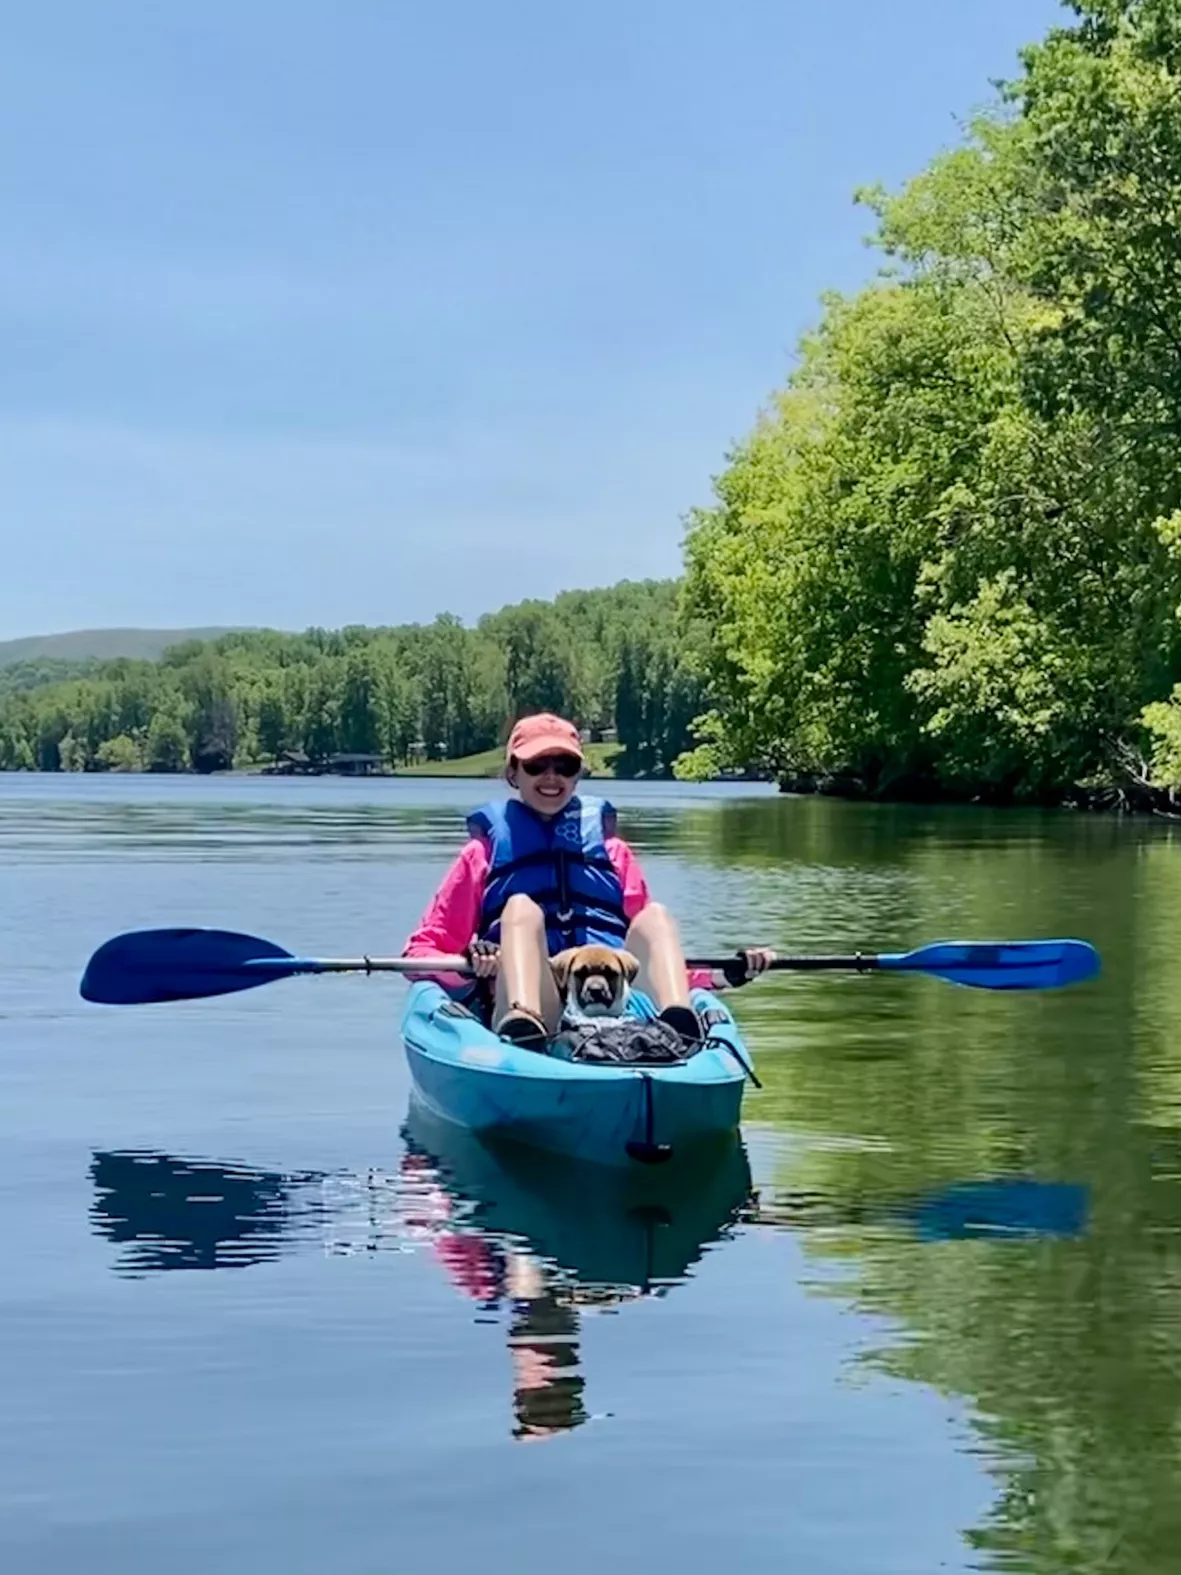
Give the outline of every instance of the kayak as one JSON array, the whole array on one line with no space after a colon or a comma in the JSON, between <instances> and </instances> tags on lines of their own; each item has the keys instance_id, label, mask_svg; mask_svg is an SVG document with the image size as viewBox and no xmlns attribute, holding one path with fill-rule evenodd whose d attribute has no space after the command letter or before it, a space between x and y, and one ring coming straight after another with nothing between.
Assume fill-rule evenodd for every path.
<instances>
[{"instance_id":1,"label":"kayak","mask_svg":"<svg viewBox=\"0 0 1181 1575\"><path fill-rule=\"evenodd\" d=\"M501 1136L536 1148L602 1164L652 1163L737 1129L749 1058L733 1015L713 992L693 990L691 1003L709 1024L707 1042L682 1063L646 1065L589 1063L565 1060L503 1040L455 1002L432 980L411 985L401 1025L415 1091L431 1111L473 1132Z\"/></svg>"}]
</instances>

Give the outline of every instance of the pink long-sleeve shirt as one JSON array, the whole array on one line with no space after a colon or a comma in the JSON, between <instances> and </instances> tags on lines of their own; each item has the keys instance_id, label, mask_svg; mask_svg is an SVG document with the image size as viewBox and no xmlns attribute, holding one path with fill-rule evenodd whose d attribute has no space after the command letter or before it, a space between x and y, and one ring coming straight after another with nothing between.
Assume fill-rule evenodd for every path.
<instances>
[{"instance_id":1,"label":"pink long-sleeve shirt","mask_svg":"<svg viewBox=\"0 0 1181 1575\"><path fill-rule=\"evenodd\" d=\"M403 955L410 957L463 953L478 932L479 919L490 862L488 842L480 836L468 841L454 861L423 916L404 947ZM623 910L629 924L650 902L649 890L638 859L623 838L608 836L603 843L623 889ZM690 987L714 988L709 970L688 970ZM467 982L456 975L438 975L439 981L450 989Z\"/></svg>"}]
</instances>

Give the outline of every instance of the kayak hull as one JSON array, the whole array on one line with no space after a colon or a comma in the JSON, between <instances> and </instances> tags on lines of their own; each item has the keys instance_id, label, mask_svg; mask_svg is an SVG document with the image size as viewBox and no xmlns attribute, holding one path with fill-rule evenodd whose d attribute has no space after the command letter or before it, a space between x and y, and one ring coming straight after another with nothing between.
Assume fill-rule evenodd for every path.
<instances>
[{"instance_id":1,"label":"kayak hull","mask_svg":"<svg viewBox=\"0 0 1181 1575\"><path fill-rule=\"evenodd\" d=\"M642 1067L569 1062L503 1041L471 1015L457 1011L441 987L425 980L411 986L401 1028L417 1097L435 1114L474 1132L505 1138L540 1149L600 1163L626 1165L667 1159L670 1154L737 1130L746 1077L740 1057L749 1062L737 1025L719 998L706 991L693 991L694 1008L711 1013L710 1043L683 1064Z\"/></svg>"}]
</instances>

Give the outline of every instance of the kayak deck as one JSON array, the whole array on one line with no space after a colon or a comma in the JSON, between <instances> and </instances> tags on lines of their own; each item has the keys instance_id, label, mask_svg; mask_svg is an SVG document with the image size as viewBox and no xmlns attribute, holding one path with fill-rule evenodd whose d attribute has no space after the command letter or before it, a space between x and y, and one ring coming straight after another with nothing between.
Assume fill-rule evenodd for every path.
<instances>
[{"instance_id":1,"label":"kayak deck","mask_svg":"<svg viewBox=\"0 0 1181 1575\"><path fill-rule=\"evenodd\" d=\"M667 1158L672 1151L737 1128L746 1076L740 1057L748 1061L736 1023L719 998L706 991L692 991L694 1009L709 1016L709 1038L705 1046L682 1063L641 1066L567 1061L502 1040L471 1014L458 1010L438 984L422 980L411 987L401 1026L416 1092L433 1112L477 1133L492 1133L543 1149L611 1165Z\"/></svg>"}]
</instances>

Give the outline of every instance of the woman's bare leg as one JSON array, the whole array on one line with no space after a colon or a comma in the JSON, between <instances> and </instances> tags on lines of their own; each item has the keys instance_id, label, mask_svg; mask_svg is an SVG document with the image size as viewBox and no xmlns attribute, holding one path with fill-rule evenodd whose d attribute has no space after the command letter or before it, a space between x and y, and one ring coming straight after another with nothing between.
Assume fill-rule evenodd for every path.
<instances>
[{"instance_id":1,"label":"woman's bare leg","mask_svg":"<svg viewBox=\"0 0 1181 1575\"><path fill-rule=\"evenodd\" d=\"M649 903L637 916L628 930L626 945L641 964L636 986L649 995L659 1011L672 1006L691 1008L685 961L675 921L667 908L658 903Z\"/></svg>"},{"instance_id":2,"label":"woman's bare leg","mask_svg":"<svg viewBox=\"0 0 1181 1575\"><path fill-rule=\"evenodd\" d=\"M550 966L544 916L541 908L529 897L520 894L510 897L502 912L499 965L497 974L493 1023L498 1024L516 1005L542 1018L549 1033L556 1033L561 1013L561 1005Z\"/></svg>"}]
</instances>

